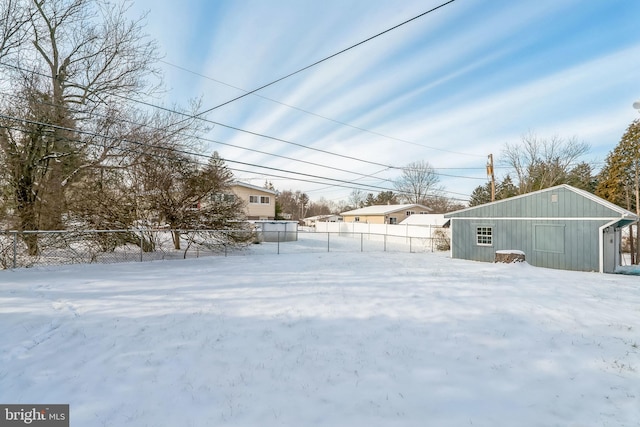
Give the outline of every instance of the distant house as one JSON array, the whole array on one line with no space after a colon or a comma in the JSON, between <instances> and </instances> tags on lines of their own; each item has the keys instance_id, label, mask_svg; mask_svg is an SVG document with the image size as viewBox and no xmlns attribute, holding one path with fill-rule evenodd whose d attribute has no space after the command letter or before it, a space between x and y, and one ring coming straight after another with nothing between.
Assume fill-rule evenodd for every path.
<instances>
[{"instance_id":1,"label":"distant house","mask_svg":"<svg viewBox=\"0 0 640 427\"><path fill-rule=\"evenodd\" d=\"M374 205L341 213L344 222L363 222L373 224L398 224L410 216L417 214L427 214L432 210L425 206L418 204L397 204L395 205Z\"/></svg>"},{"instance_id":2,"label":"distant house","mask_svg":"<svg viewBox=\"0 0 640 427\"><path fill-rule=\"evenodd\" d=\"M302 220L305 226L313 227L318 222L338 222L342 221L342 217L338 215L318 215L310 217L304 218Z\"/></svg>"},{"instance_id":3,"label":"distant house","mask_svg":"<svg viewBox=\"0 0 640 427\"><path fill-rule=\"evenodd\" d=\"M528 263L535 266L578 271L597 271L611 274L620 263L621 229L638 221L638 216L590 193L567 185L562 185L446 214L451 221L451 257L480 261L494 262L496 250L516 250L524 252Z\"/></svg>"},{"instance_id":4,"label":"distant house","mask_svg":"<svg viewBox=\"0 0 640 427\"><path fill-rule=\"evenodd\" d=\"M275 214L276 191L261 187L239 182L234 182L231 187L234 194L245 202L247 219L252 220L275 220Z\"/></svg>"}]
</instances>

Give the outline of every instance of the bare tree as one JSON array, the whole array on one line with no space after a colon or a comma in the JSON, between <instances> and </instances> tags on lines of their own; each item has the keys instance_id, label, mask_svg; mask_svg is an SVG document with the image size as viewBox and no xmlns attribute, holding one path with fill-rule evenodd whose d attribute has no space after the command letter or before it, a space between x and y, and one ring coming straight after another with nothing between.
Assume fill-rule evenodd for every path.
<instances>
[{"instance_id":1,"label":"bare tree","mask_svg":"<svg viewBox=\"0 0 640 427\"><path fill-rule=\"evenodd\" d=\"M576 138L564 139L555 136L548 139L541 139L531 132L522 137L520 143L506 143L502 153L501 163L515 170L519 192L521 194L550 187L568 182L570 178L570 172L574 163L581 157L589 152L590 147L587 143L579 142Z\"/></svg>"},{"instance_id":2,"label":"bare tree","mask_svg":"<svg viewBox=\"0 0 640 427\"><path fill-rule=\"evenodd\" d=\"M142 197L145 201L147 210L156 214L160 220L167 223L173 231L173 240L175 249L180 249L180 229L222 229L229 228L229 220L242 219L243 212L241 199L230 197L233 176L217 153L213 154L206 166L200 166L196 159L175 151L162 151L157 156L142 163L139 168L144 187L144 193Z\"/></svg>"},{"instance_id":3,"label":"bare tree","mask_svg":"<svg viewBox=\"0 0 640 427\"><path fill-rule=\"evenodd\" d=\"M185 120L182 114L146 113L136 107L136 100L157 92L162 84L156 63L159 57L155 42L143 33L142 19L130 20L127 15L131 2L127 0L115 4L104 0L7 0L0 5L0 56L5 56L3 74L10 73L12 85L0 100L3 130L0 134L0 161L6 174L3 182L8 186L19 229L24 230L63 228L63 218L79 216L83 190L89 195L118 196L102 187L92 187L89 181L138 165L151 157L146 155L161 146L167 149L184 148L186 144L195 144L195 134L202 130L201 122L193 118ZM73 216L64 215L71 205L79 209ZM38 252L35 243L29 251Z\"/></svg>"},{"instance_id":4,"label":"bare tree","mask_svg":"<svg viewBox=\"0 0 640 427\"><path fill-rule=\"evenodd\" d=\"M428 198L427 202L424 204L433 210L429 213L439 214L451 212L462 209L466 207L463 203L459 201L445 196L441 194L437 194Z\"/></svg>"},{"instance_id":5,"label":"bare tree","mask_svg":"<svg viewBox=\"0 0 640 427\"><path fill-rule=\"evenodd\" d=\"M47 211L51 178L50 170L53 164L60 161L64 156L56 150L56 141L51 128L48 124L55 113L51 106L41 102L48 97L33 87L25 87L21 93L21 97L15 98L13 103L9 105L5 104L5 111L8 116L20 116L24 119L18 124L4 117L1 121L0 142L0 158L2 162L5 181L9 187L16 213L15 227L20 231L41 229L44 223L50 224L53 216ZM26 241L30 255L36 255L38 251L36 234L31 234ZM57 165L59 171L64 171L62 165Z\"/></svg>"},{"instance_id":6,"label":"bare tree","mask_svg":"<svg viewBox=\"0 0 640 427\"><path fill-rule=\"evenodd\" d=\"M27 8L23 6L24 1L18 0L5 0L0 3L0 59L12 53L17 48L23 44L27 34L26 27L30 19L31 11Z\"/></svg>"},{"instance_id":7,"label":"bare tree","mask_svg":"<svg viewBox=\"0 0 640 427\"><path fill-rule=\"evenodd\" d=\"M443 188L439 185L439 177L431 165L425 161L418 161L409 164L403 168L401 177L394 182L394 186L400 198L407 203L426 204L429 197L434 196L441 192Z\"/></svg>"},{"instance_id":8,"label":"bare tree","mask_svg":"<svg viewBox=\"0 0 640 427\"><path fill-rule=\"evenodd\" d=\"M349 206L353 207L353 209L357 209L363 207L365 203L367 195L366 195L364 191L358 189L354 189L350 194L347 202Z\"/></svg>"}]
</instances>

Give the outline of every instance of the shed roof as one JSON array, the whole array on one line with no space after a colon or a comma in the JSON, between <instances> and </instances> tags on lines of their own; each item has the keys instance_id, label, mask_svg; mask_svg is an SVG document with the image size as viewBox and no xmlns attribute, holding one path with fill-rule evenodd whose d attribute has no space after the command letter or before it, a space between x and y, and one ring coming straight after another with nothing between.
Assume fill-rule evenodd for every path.
<instances>
[{"instance_id":1,"label":"shed roof","mask_svg":"<svg viewBox=\"0 0 640 427\"><path fill-rule=\"evenodd\" d=\"M632 222L638 221L638 216L632 212L599 197L587 191L576 188L566 184L560 185L521 195L489 203L468 208L445 214L445 218L468 217L470 213L476 212L487 211L487 208L496 207L505 204L513 204L523 199L536 197L543 193L556 192L560 190L571 192L603 208L608 211L607 216L612 216L624 218Z\"/></svg>"},{"instance_id":2,"label":"shed roof","mask_svg":"<svg viewBox=\"0 0 640 427\"><path fill-rule=\"evenodd\" d=\"M418 204L397 204L395 205L375 205L353 210L341 213L340 215L385 215L397 212L414 208L421 208L431 212L431 208Z\"/></svg>"}]
</instances>

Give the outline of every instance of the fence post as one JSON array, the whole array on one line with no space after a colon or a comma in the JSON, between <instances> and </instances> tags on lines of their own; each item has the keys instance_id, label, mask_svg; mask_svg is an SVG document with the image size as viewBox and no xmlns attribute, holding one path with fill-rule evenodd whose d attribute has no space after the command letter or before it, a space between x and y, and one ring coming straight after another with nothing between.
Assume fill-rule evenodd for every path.
<instances>
[{"instance_id":1,"label":"fence post","mask_svg":"<svg viewBox=\"0 0 640 427\"><path fill-rule=\"evenodd\" d=\"M430 231L431 249L432 254L434 251L434 242L433 231L431 225L430 226L429 231Z\"/></svg>"},{"instance_id":2,"label":"fence post","mask_svg":"<svg viewBox=\"0 0 640 427\"><path fill-rule=\"evenodd\" d=\"M13 268L15 269L17 266L17 231L14 231L13 234L14 235L13 242Z\"/></svg>"}]
</instances>

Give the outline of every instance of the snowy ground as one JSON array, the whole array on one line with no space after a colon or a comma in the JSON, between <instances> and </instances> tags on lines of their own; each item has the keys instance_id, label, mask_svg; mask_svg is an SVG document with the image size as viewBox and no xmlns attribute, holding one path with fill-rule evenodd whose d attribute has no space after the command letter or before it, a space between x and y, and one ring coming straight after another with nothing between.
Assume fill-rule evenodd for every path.
<instances>
[{"instance_id":1,"label":"snowy ground","mask_svg":"<svg viewBox=\"0 0 640 427\"><path fill-rule=\"evenodd\" d=\"M288 253L277 255L264 244L250 250L268 252L262 255L144 263L72 266L0 271L0 403L70 403L72 426L439 426L640 426L640 281L639 277L568 272L536 268L523 264L488 264L449 259L447 254L375 252Z\"/></svg>"}]
</instances>

